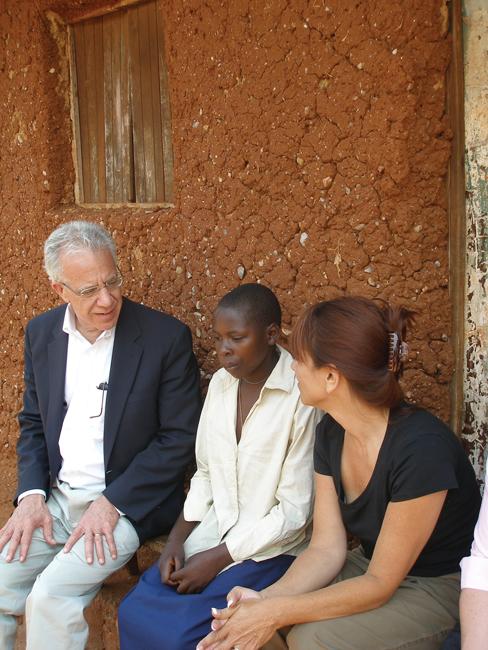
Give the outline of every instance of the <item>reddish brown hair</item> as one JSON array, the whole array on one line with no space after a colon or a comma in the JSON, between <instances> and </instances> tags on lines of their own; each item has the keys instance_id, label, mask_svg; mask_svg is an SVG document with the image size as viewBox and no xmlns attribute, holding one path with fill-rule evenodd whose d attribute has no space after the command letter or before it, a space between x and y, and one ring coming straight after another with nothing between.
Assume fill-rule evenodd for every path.
<instances>
[{"instance_id":1,"label":"reddish brown hair","mask_svg":"<svg viewBox=\"0 0 488 650\"><path fill-rule=\"evenodd\" d=\"M403 392L398 380L402 372L402 362L394 372L389 369L389 357L390 333L396 333L403 342L408 327L413 324L414 312L401 307L392 307L385 303L381 305L367 298L349 296L319 303L310 307L302 314L293 330L291 337L291 348L296 359L303 360L308 356L317 368L332 364L343 374L356 394L370 404L382 407L395 408L403 399Z\"/></svg>"}]
</instances>

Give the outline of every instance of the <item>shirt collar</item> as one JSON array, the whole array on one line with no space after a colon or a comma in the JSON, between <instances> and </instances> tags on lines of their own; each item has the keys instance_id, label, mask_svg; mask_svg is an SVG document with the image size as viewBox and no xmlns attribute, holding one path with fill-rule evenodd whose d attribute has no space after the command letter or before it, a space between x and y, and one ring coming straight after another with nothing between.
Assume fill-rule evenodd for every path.
<instances>
[{"instance_id":1,"label":"shirt collar","mask_svg":"<svg viewBox=\"0 0 488 650\"><path fill-rule=\"evenodd\" d=\"M276 364L264 385L264 388L271 389L278 389L286 392L291 393L295 384L296 378L291 366L293 358L289 352L280 346L277 346L280 352L279 358ZM224 370L225 374L223 380L228 386L240 381L234 377Z\"/></svg>"},{"instance_id":2,"label":"shirt collar","mask_svg":"<svg viewBox=\"0 0 488 650\"><path fill-rule=\"evenodd\" d=\"M296 381L294 372L291 367L293 360L293 358L289 352L280 346L277 346L280 352L280 356L273 370L265 383L266 388L283 390L287 392L291 392Z\"/></svg>"},{"instance_id":3,"label":"shirt collar","mask_svg":"<svg viewBox=\"0 0 488 650\"><path fill-rule=\"evenodd\" d=\"M84 340L86 340L76 327L76 318L72 307L70 303L68 303L65 313L63 324L63 331L69 335L80 337ZM102 331L98 337L95 342L96 342L103 338L110 338L113 334L115 330L115 326L110 329Z\"/></svg>"}]
</instances>

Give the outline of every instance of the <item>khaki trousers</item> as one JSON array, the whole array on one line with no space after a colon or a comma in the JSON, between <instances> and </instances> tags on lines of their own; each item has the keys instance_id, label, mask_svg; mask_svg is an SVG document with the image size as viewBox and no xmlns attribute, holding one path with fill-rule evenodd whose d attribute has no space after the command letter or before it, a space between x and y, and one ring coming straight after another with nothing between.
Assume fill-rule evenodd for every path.
<instances>
[{"instance_id":1,"label":"khaki trousers","mask_svg":"<svg viewBox=\"0 0 488 650\"><path fill-rule=\"evenodd\" d=\"M108 576L126 563L138 548L139 540L135 529L125 517L120 518L114 531L114 537L118 552L117 559L113 561L104 542L105 564L101 566L96 558L91 566L86 563L83 537L78 541L70 552L66 554L61 550L86 509L100 494L86 489L72 489L66 483L54 488L47 504L53 517L53 534L57 544L53 548L45 542L41 529L35 531L26 562L18 562L18 551L11 564L5 561L8 544L0 556L0 650L13 650L16 636L16 616L26 613L27 650L81 650L85 647L88 636L88 627L82 611L93 599Z\"/></svg>"},{"instance_id":2,"label":"khaki trousers","mask_svg":"<svg viewBox=\"0 0 488 650\"><path fill-rule=\"evenodd\" d=\"M456 573L440 577L430 578L407 576L393 596L386 604L374 610L345 617L298 625L279 632L264 646L265 650L426 650L439 650L443 641L458 619L458 606L460 587L460 574ZM358 549L348 553L346 562L335 582L359 576L366 572L369 562Z\"/></svg>"}]
</instances>

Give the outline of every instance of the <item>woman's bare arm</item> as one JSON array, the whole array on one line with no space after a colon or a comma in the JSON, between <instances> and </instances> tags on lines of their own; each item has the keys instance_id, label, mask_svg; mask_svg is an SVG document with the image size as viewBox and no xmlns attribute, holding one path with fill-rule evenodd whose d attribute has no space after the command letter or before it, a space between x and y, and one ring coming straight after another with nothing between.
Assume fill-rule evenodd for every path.
<instances>
[{"instance_id":1,"label":"woman's bare arm","mask_svg":"<svg viewBox=\"0 0 488 650\"><path fill-rule=\"evenodd\" d=\"M324 579L333 580L331 568L326 557L321 557L319 550L328 548L326 525L321 524L310 552L301 555L282 579L261 594L265 599L243 601L234 609L223 610L215 618L229 619L220 630L211 634L199 644L199 650L227 650L236 645L252 648L259 648L270 638L275 630L284 626L345 616L373 609L382 605L391 597L411 568L433 531L444 503L447 492L443 491L414 499L388 504L382 527L368 571L362 576L321 588L317 588L317 582ZM330 504L330 477L319 477L317 484L318 509L317 516L331 517L331 512L325 510L325 504ZM335 513L331 524L335 526Z\"/></svg>"},{"instance_id":2,"label":"woman's bare arm","mask_svg":"<svg viewBox=\"0 0 488 650\"><path fill-rule=\"evenodd\" d=\"M461 633L463 650L486 650L488 635L488 591L485 591L477 589L465 588L461 590L460 605Z\"/></svg>"}]
</instances>

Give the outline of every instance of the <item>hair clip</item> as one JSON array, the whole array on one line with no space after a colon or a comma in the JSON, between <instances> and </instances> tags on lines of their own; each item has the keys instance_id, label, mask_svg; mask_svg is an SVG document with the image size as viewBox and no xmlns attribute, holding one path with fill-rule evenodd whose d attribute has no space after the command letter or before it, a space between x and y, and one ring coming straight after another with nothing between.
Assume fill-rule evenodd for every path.
<instances>
[{"instance_id":1,"label":"hair clip","mask_svg":"<svg viewBox=\"0 0 488 650\"><path fill-rule=\"evenodd\" d=\"M402 341L400 335L396 332L389 332L388 335L389 342L388 343L388 370L396 374L401 370L401 364L405 361L408 355L408 345Z\"/></svg>"},{"instance_id":2,"label":"hair clip","mask_svg":"<svg viewBox=\"0 0 488 650\"><path fill-rule=\"evenodd\" d=\"M395 371L395 363L397 355L397 351L399 342L399 338L397 332L389 332L388 335L389 340L388 349L388 369L391 371Z\"/></svg>"}]
</instances>

